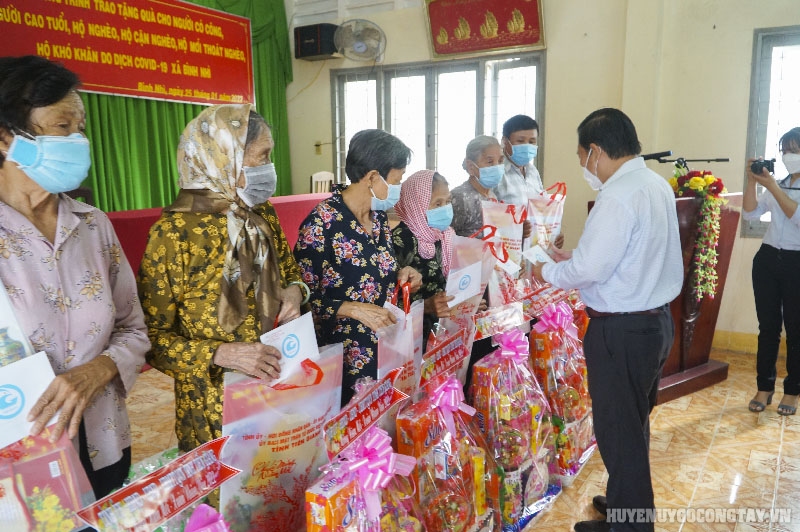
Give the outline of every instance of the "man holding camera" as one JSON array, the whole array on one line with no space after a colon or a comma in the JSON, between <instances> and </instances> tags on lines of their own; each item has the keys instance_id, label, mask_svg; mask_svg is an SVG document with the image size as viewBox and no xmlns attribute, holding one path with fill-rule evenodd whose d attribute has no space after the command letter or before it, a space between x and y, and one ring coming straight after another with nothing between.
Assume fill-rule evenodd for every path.
<instances>
[{"instance_id":1,"label":"man holding camera","mask_svg":"<svg viewBox=\"0 0 800 532\"><path fill-rule=\"evenodd\" d=\"M606 108L591 113L578 127L578 156L587 182L598 194L577 247L573 252L554 250L557 264L534 264L534 276L562 289L579 288L591 319L583 342L597 443L608 473L607 498L595 497L595 507L607 506L608 520L578 522L574 527L576 532L609 531L654 531L652 518L629 517L652 514L654 502L649 459L649 415L656 402L660 374L673 342L674 326L668 304L682 291L683 271L677 216L673 192L666 180L646 167L634 125L621 110Z\"/></svg>"},{"instance_id":2,"label":"man holding camera","mask_svg":"<svg viewBox=\"0 0 800 532\"><path fill-rule=\"evenodd\" d=\"M752 279L759 329L757 355L757 393L747 406L751 412L761 412L771 403L776 381L776 367L782 327L786 330L787 342L786 370L787 375L783 382L783 397L777 408L778 415L795 415L800 393L800 282L797 277L800 270L800 213L797 208L800 201L800 126L789 131L781 137L779 143L783 163L790 175L778 182L774 177L774 159L770 161L750 159L747 164L747 184L744 191L742 216L746 220L758 220L764 213L771 212L771 219L760 249L753 259ZM766 190L757 198L756 184L762 185Z\"/></svg>"}]
</instances>

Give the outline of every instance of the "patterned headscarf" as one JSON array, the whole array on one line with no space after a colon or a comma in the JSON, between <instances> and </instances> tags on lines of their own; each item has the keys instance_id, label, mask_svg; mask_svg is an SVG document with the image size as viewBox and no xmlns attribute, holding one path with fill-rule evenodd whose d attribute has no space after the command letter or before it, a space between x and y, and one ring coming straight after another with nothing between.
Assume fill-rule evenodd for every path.
<instances>
[{"instance_id":1,"label":"patterned headscarf","mask_svg":"<svg viewBox=\"0 0 800 532\"><path fill-rule=\"evenodd\" d=\"M422 258L429 259L435 255L435 241L442 241L442 270L445 275L449 274L452 249L452 240L455 233L450 226L444 231L432 228L428 224L426 212L429 207L431 199L434 170L421 170L413 174L402 183L400 198L395 207L395 211L400 218L409 228L418 240L419 253Z\"/></svg>"},{"instance_id":2,"label":"patterned headscarf","mask_svg":"<svg viewBox=\"0 0 800 532\"><path fill-rule=\"evenodd\" d=\"M208 107L187 125L180 139L177 152L180 191L175 201L165 210L177 212L216 213L227 212L228 235L218 307L218 321L224 330L232 332L243 322L248 313L246 294L250 285L255 282L256 307L263 331L269 331L280 308L280 272L273 244L274 233L264 218L254 212L239 198L235 186L242 170L251 104L238 105L221 105Z\"/></svg>"}]
</instances>

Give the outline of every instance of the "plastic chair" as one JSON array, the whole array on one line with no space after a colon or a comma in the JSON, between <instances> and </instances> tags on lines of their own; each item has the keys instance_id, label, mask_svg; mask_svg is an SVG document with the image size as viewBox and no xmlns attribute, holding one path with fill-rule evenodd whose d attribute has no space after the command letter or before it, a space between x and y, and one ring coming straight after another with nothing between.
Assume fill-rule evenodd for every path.
<instances>
[{"instance_id":1,"label":"plastic chair","mask_svg":"<svg viewBox=\"0 0 800 532\"><path fill-rule=\"evenodd\" d=\"M311 175L311 193L321 193L330 192L334 178L334 174L329 171L320 171Z\"/></svg>"}]
</instances>

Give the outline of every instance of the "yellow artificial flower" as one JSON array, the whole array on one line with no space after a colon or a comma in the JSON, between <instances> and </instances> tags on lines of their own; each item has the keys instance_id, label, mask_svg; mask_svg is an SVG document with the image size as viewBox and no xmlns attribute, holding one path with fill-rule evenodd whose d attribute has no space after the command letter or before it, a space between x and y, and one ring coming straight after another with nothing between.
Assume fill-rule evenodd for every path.
<instances>
[{"instance_id":1,"label":"yellow artificial flower","mask_svg":"<svg viewBox=\"0 0 800 532\"><path fill-rule=\"evenodd\" d=\"M689 180L688 187L694 190L699 191L705 188L706 182L704 178L699 176L697 177L693 177Z\"/></svg>"},{"instance_id":2,"label":"yellow artificial flower","mask_svg":"<svg viewBox=\"0 0 800 532\"><path fill-rule=\"evenodd\" d=\"M673 190L676 191L678 190L678 182L676 177L673 177L668 180L668 181Z\"/></svg>"},{"instance_id":3,"label":"yellow artificial flower","mask_svg":"<svg viewBox=\"0 0 800 532\"><path fill-rule=\"evenodd\" d=\"M706 175L705 178L705 182L706 186L710 185L716 181L716 177L712 175Z\"/></svg>"}]
</instances>

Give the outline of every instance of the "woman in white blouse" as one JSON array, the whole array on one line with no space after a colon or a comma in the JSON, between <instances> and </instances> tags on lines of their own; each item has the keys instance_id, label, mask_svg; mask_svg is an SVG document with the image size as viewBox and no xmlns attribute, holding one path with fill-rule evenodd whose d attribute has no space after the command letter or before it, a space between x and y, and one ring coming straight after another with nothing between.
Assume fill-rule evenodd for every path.
<instances>
[{"instance_id":1,"label":"woman in white blouse","mask_svg":"<svg viewBox=\"0 0 800 532\"><path fill-rule=\"evenodd\" d=\"M800 201L800 127L795 127L782 136L779 143L783 163L790 174L785 178L777 181L765 167L758 173L753 172L751 166L755 159L747 160L747 180L743 198L743 218L754 221L767 212L771 212L771 220L762 244L753 261L752 278L759 329L757 357L757 393L748 405L752 412L761 412L771 403L776 381L776 366L782 326L787 332L786 376L783 383L783 397L777 409L779 415L795 415L800 393L800 278L800 211L797 206ZM757 198L756 184L761 184L766 190Z\"/></svg>"}]
</instances>

